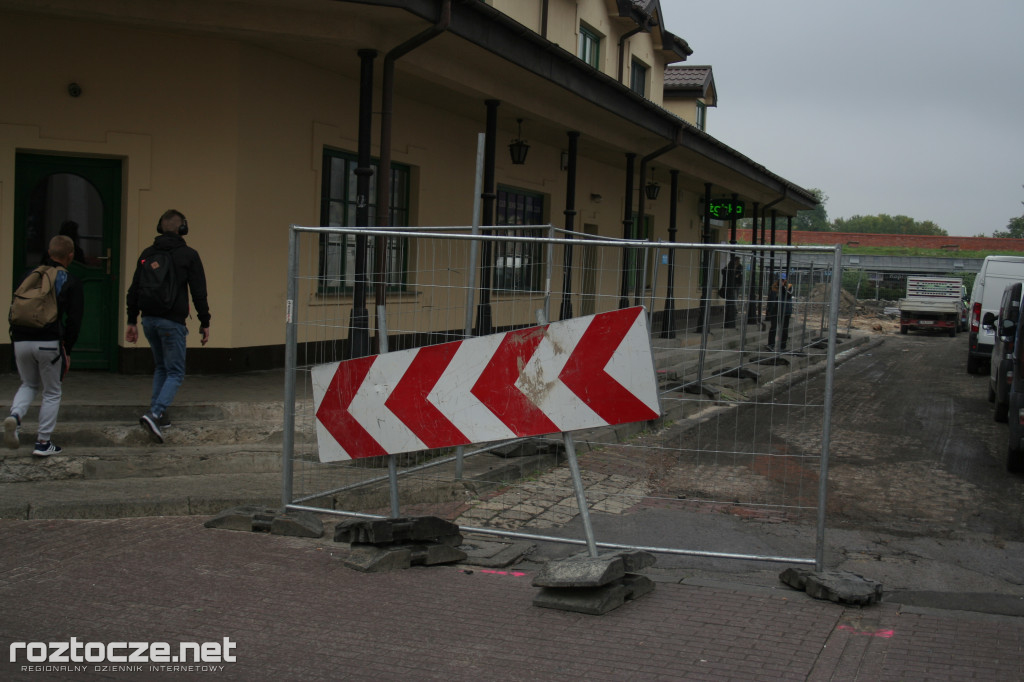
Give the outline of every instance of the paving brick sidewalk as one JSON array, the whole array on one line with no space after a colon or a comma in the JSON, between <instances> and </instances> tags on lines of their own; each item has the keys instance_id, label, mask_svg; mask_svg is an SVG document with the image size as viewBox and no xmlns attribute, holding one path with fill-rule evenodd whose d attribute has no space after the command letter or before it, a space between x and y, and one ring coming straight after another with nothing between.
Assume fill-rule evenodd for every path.
<instances>
[{"instance_id":1,"label":"paving brick sidewalk","mask_svg":"<svg viewBox=\"0 0 1024 682\"><path fill-rule=\"evenodd\" d=\"M338 558L345 546L333 542L204 529L201 516L105 520L0 521L0 680L184 679L267 680L953 680L1018 680L1024 677L1024 621L959 612L911 610L885 603L862 610L814 600L799 592L662 582L654 592L605 615L588 616L534 607L530 573L487 570L468 565L414 569L369 575L347 569ZM236 660L217 671L166 671L102 672L87 662L83 672L28 670L9 661L10 642L68 641L72 636L81 642L220 642L230 637Z\"/></svg>"}]
</instances>

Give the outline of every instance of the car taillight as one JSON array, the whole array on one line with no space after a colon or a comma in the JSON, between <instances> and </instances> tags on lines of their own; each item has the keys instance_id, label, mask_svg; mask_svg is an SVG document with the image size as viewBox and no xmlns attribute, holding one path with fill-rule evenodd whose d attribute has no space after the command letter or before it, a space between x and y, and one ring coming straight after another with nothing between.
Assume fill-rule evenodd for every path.
<instances>
[{"instance_id":1,"label":"car taillight","mask_svg":"<svg viewBox=\"0 0 1024 682\"><path fill-rule=\"evenodd\" d=\"M972 333L978 333L980 329L981 307L982 309L981 302L977 302L972 306L970 324Z\"/></svg>"}]
</instances>

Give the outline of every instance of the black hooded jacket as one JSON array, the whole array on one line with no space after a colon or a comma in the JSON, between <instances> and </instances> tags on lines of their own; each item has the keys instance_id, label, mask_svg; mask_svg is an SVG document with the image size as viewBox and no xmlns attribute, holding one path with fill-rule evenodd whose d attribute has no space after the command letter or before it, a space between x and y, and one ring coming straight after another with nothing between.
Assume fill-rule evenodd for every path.
<instances>
[{"instance_id":1,"label":"black hooded jacket","mask_svg":"<svg viewBox=\"0 0 1024 682\"><path fill-rule=\"evenodd\" d=\"M208 328L210 323L210 315L207 297L207 287L204 269L198 252L187 245L182 237L176 233L162 233L155 238L152 246L148 247L140 254L132 283L127 292L127 322L132 325L136 324L140 313L144 316L155 314L150 311L140 310L138 304L138 287L141 262L157 250L170 251L174 263L178 290L173 307L170 312L156 315L183 325L190 314L188 295L190 290L192 299L201 328Z\"/></svg>"}]
</instances>

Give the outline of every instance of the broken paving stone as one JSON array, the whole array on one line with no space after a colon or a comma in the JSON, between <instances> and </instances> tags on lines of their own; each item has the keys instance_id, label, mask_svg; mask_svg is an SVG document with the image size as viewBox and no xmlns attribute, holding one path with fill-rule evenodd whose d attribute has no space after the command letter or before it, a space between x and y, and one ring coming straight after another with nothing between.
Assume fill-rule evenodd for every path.
<instances>
[{"instance_id":1,"label":"broken paving stone","mask_svg":"<svg viewBox=\"0 0 1024 682\"><path fill-rule=\"evenodd\" d=\"M449 545L433 543L424 544L394 545L383 546L358 544L352 546L351 551L343 559L343 563L346 567L365 572L382 572L409 568L414 565L430 566L440 564L459 562L466 558L465 552Z\"/></svg>"},{"instance_id":2,"label":"broken paving stone","mask_svg":"<svg viewBox=\"0 0 1024 682\"><path fill-rule=\"evenodd\" d=\"M619 579L628 573L632 573L653 565L656 560L653 554L642 551L624 551L600 554L597 558L586 555L578 555L561 560L549 561L534 579L533 585L539 587L595 587L607 584Z\"/></svg>"},{"instance_id":3,"label":"broken paving stone","mask_svg":"<svg viewBox=\"0 0 1024 682\"><path fill-rule=\"evenodd\" d=\"M788 568L780 574L780 580L794 589L805 591L808 595L816 599L827 600L837 603L864 606L880 602L883 596L883 587L881 583L847 571L827 571L817 572L809 569L795 568Z\"/></svg>"},{"instance_id":4,"label":"broken paving stone","mask_svg":"<svg viewBox=\"0 0 1024 682\"><path fill-rule=\"evenodd\" d=\"M625 601L638 598L653 591L655 583L645 576L632 574L628 574L608 584L596 587L544 587L535 597L533 602L534 606L594 615L603 615L623 605Z\"/></svg>"}]
</instances>

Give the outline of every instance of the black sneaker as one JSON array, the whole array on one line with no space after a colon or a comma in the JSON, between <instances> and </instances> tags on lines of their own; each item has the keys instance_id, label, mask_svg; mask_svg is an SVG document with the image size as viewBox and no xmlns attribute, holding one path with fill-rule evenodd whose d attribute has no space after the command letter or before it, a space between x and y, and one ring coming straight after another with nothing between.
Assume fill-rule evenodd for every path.
<instances>
[{"instance_id":1,"label":"black sneaker","mask_svg":"<svg viewBox=\"0 0 1024 682\"><path fill-rule=\"evenodd\" d=\"M43 456L43 457L62 453L62 448L49 441L43 442L38 440L32 453L34 456Z\"/></svg>"},{"instance_id":2,"label":"black sneaker","mask_svg":"<svg viewBox=\"0 0 1024 682\"><path fill-rule=\"evenodd\" d=\"M147 411L139 420L141 426L149 432L152 439L159 444L165 442L160 427L160 418L155 415L150 411Z\"/></svg>"},{"instance_id":3,"label":"black sneaker","mask_svg":"<svg viewBox=\"0 0 1024 682\"><path fill-rule=\"evenodd\" d=\"M159 426L163 428L163 427L167 427L171 425L171 420L170 422L169 416L167 412L159 416L157 420Z\"/></svg>"}]
</instances>

